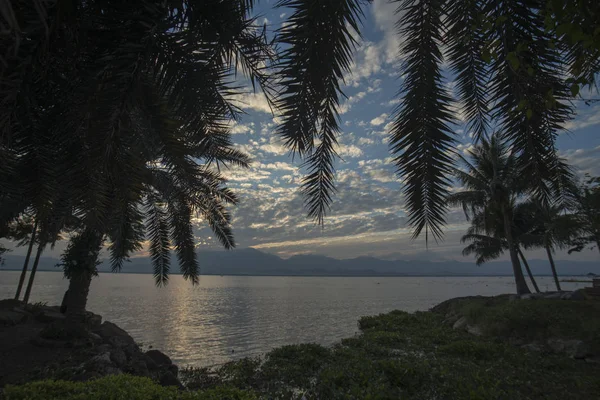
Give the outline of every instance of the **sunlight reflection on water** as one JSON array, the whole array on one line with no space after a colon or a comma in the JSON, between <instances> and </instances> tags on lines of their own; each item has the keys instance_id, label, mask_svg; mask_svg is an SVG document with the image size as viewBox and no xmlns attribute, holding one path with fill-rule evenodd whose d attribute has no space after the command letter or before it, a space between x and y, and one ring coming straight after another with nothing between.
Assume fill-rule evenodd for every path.
<instances>
[{"instance_id":1,"label":"sunlight reflection on water","mask_svg":"<svg viewBox=\"0 0 600 400\"><path fill-rule=\"evenodd\" d=\"M280 345L307 342L315 342L328 345L357 333L357 318L400 309L407 311L426 310L432 306L452 297L475 295L491 295L514 292L514 284L511 277L394 277L390 278L318 277L276 277L202 276L199 285L194 287L179 276L173 275L167 288L155 288L152 275L130 274L102 274L93 281L88 304L88 309L119 325L146 347L150 345L165 352L180 366L191 365L201 366L212 365L247 356L260 354ZM59 272L38 272L31 300L59 304L68 284ZM19 273L12 271L0 271L0 299L13 297ZM552 277L538 277L538 283L541 290L553 290ZM569 290L587 285L581 283L563 283L563 289Z\"/></svg>"}]
</instances>

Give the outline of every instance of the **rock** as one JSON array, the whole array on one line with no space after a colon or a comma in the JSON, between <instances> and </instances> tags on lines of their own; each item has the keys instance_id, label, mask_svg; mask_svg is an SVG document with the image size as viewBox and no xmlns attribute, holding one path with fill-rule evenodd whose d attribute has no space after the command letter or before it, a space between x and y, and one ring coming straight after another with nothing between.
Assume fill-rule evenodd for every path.
<instances>
[{"instance_id":1,"label":"rock","mask_svg":"<svg viewBox=\"0 0 600 400\"><path fill-rule=\"evenodd\" d=\"M28 315L24 313L8 310L0 310L0 326L11 326L16 325L22 323L26 321L28 317Z\"/></svg>"},{"instance_id":2,"label":"rock","mask_svg":"<svg viewBox=\"0 0 600 400\"><path fill-rule=\"evenodd\" d=\"M148 377L151 375L148 369L146 362L141 358L135 358L129 362L125 368L125 370L129 372L134 375L140 376L144 376Z\"/></svg>"},{"instance_id":3,"label":"rock","mask_svg":"<svg viewBox=\"0 0 600 400\"><path fill-rule=\"evenodd\" d=\"M594 356L590 357L586 357L585 359L585 362L593 364L600 364L600 357L598 356Z\"/></svg>"},{"instance_id":4,"label":"rock","mask_svg":"<svg viewBox=\"0 0 600 400\"><path fill-rule=\"evenodd\" d=\"M98 354L99 354L112 351L112 346L111 346L108 344L102 344L96 347L95 347L94 351Z\"/></svg>"},{"instance_id":5,"label":"rock","mask_svg":"<svg viewBox=\"0 0 600 400\"><path fill-rule=\"evenodd\" d=\"M126 346L122 347L122 349L125 353L128 359L130 359L135 357L139 357L141 358L142 353L139 347L136 343L131 343Z\"/></svg>"},{"instance_id":6,"label":"rock","mask_svg":"<svg viewBox=\"0 0 600 400\"><path fill-rule=\"evenodd\" d=\"M166 369L176 376L178 376L178 366L174 364L173 364L166 366Z\"/></svg>"},{"instance_id":7,"label":"rock","mask_svg":"<svg viewBox=\"0 0 600 400\"><path fill-rule=\"evenodd\" d=\"M576 359L585 359L586 357L593 356L591 349L589 345L583 342L580 342L575 348L572 357Z\"/></svg>"},{"instance_id":8,"label":"rock","mask_svg":"<svg viewBox=\"0 0 600 400\"><path fill-rule=\"evenodd\" d=\"M571 292L571 294L569 298L569 300L581 301L587 299L587 297L585 289L578 289L578 290Z\"/></svg>"},{"instance_id":9,"label":"rock","mask_svg":"<svg viewBox=\"0 0 600 400\"><path fill-rule=\"evenodd\" d=\"M111 360L110 353L106 352L95 356L81 365L80 368L86 372L96 373L102 376L111 375L115 375L122 374L121 370L115 366Z\"/></svg>"},{"instance_id":10,"label":"rock","mask_svg":"<svg viewBox=\"0 0 600 400\"><path fill-rule=\"evenodd\" d=\"M532 293L528 293L526 294L520 295L520 299L525 300L532 300L537 298L536 294Z\"/></svg>"},{"instance_id":11,"label":"rock","mask_svg":"<svg viewBox=\"0 0 600 400\"><path fill-rule=\"evenodd\" d=\"M132 345L135 345L134 339L130 337L118 336L115 336L111 337L105 338L106 342L110 344L111 346L125 349L126 348Z\"/></svg>"},{"instance_id":12,"label":"rock","mask_svg":"<svg viewBox=\"0 0 600 400\"><path fill-rule=\"evenodd\" d=\"M571 339L558 339L554 338L552 339L548 339L547 343L549 347L553 352L558 353L562 353L570 357L575 358L576 354L580 358L585 357L580 354L584 354L589 350L586 350L586 346L581 340Z\"/></svg>"},{"instance_id":13,"label":"rock","mask_svg":"<svg viewBox=\"0 0 600 400\"><path fill-rule=\"evenodd\" d=\"M461 329L465 329L467 325L468 321L467 321L466 317L463 316L454 323L453 328L454 329L456 330Z\"/></svg>"},{"instance_id":14,"label":"rock","mask_svg":"<svg viewBox=\"0 0 600 400\"><path fill-rule=\"evenodd\" d=\"M562 293L562 294L560 298L564 300L568 300L571 299L572 293L573 292L566 292Z\"/></svg>"},{"instance_id":15,"label":"rock","mask_svg":"<svg viewBox=\"0 0 600 400\"><path fill-rule=\"evenodd\" d=\"M540 352L542 351L542 347L539 344L535 343L531 343L520 346L522 349L530 351Z\"/></svg>"},{"instance_id":16,"label":"rock","mask_svg":"<svg viewBox=\"0 0 600 400\"><path fill-rule=\"evenodd\" d=\"M181 383L175 375L169 371L167 371L161 375L159 379L159 384L163 386L175 386L181 389L185 389Z\"/></svg>"},{"instance_id":17,"label":"rock","mask_svg":"<svg viewBox=\"0 0 600 400\"><path fill-rule=\"evenodd\" d=\"M510 302L516 301L520 299L520 296L515 294L512 294L507 297L509 303Z\"/></svg>"},{"instance_id":18,"label":"rock","mask_svg":"<svg viewBox=\"0 0 600 400\"><path fill-rule=\"evenodd\" d=\"M90 332L88 334L89 339L95 344L101 344L103 341L102 337L96 333Z\"/></svg>"},{"instance_id":19,"label":"rock","mask_svg":"<svg viewBox=\"0 0 600 400\"><path fill-rule=\"evenodd\" d=\"M91 312L86 312L86 323L89 327L89 328L93 330L97 330L101 328L102 322L102 316L95 314Z\"/></svg>"},{"instance_id":20,"label":"rock","mask_svg":"<svg viewBox=\"0 0 600 400\"><path fill-rule=\"evenodd\" d=\"M36 315L36 320L37 320L44 323L51 323L57 321L64 321L66 317L65 315L59 312L47 308L42 312Z\"/></svg>"},{"instance_id":21,"label":"rock","mask_svg":"<svg viewBox=\"0 0 600 400\"><path fill-rule=\"evenodd\" d=\"M561 292L551 292L549 293L545 293L544 296L545 299L560 299L563 293Z\"/></svg>"},{"instance_id":22,"label":"rock","mask_svg":"<svg viewBox=\"0 0 600 400\"><path fill-rule=\"evenodd\" d=\"M144 356L144 360L147 366L147 367L150 371L154 371L159 369L159 365L151 358L145 355Z\"/></svg>"},{"instance_id":23,"label":"rock","mask_svg":"<svg viewBox=\"0 0 600 400\"><path fill-rule=\"evenodd\" d=\"M153 360L156 364L160 366L163 365L171 365L172 363L171 359L166 355L163 353L157 350L150 350L145 353L146 357L147 357Z\"/></svg>"},{"instance_id":24,"label":"rock","mask_svg":"<svg viewBox=\"0 0 600 400\"><path fill-rule=\"evenodd\" d=\"M125 366L127 362L127 357L124 351L118 348L114 349L110 352L110 359L116 366L121 367Z\"/></svg>"},{"instance_id":25,"label":"rock","mask_svg":"<svg viewBox=\"0 0 600 400\"><path fill-rule=\"evenodd\" d=\"M467 325L466 330L469 333L476 336L482 336L483 334L481 328L475 325Z\"/></svg>"},{"instance_id":26,"label":"rock","mask_svg":"<svg viewBox=\"0 0 600 400\"><path fill-rule=\"evenodd\" d=\"M128 343L134 343L134 340L127 332L111 322L105 321L100 326L97 332L100 336L106 340L113 338L118 338L121 343L127 342Z\"/></svg>"},{"instance_id":27,"label":"rock","mask_svg":"<svg viewBox=\"0 0 600 400\"><path fill-rule=\"evenodd\" d=\"M46 348L64 348L68 347L67 341L61 340L57 340L47 339L39 336L32 339L31 339L30 343L37 347Z\"/></svg>"}]
</instances>

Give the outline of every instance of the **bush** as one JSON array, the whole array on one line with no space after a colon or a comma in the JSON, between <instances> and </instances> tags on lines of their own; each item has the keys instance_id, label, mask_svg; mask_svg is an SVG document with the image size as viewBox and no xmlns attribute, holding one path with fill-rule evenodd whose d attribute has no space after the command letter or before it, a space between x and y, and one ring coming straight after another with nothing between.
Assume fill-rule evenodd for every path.
<instances>
[{"instance_id":1,"label":"bush","mask_svg":"<svg viewBox=\"0 0 600 400\"><path fill-rule=\"evenodd\" d=\"M87 382L54 381L49 380L34 382L19 386L6 386L4 393L6 400L147 400L160 400L164 399L181 400L254 400L258 398L252 393L232 388L221 387L199 392L180 392L176 387L162 387L148 378L125 375L114 375Z\"/></svg>"}]
</instances>

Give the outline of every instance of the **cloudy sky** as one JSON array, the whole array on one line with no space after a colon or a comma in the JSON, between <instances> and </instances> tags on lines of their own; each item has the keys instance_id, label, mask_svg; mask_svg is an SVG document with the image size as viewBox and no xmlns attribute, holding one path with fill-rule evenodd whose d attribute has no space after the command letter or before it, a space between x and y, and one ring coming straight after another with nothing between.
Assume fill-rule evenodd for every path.
<instances>
[{"instance_id":1,"label":"cloudy sky","mask_svg":"<svg viewBox=\"0 0 600 400\"><path fill-rule=\"evenodd\" d=\"M342 159L337 163L337 193L331 211L322 229L306 218L298 188L302 174L298 160L292 160L273 133L278 123L262 95L250 93L241 99L247 114L233 128L235 142L254 157L254 163L249 171L232 171L228 174L231 186L241 195L241 203L235 211L234 228L239 247L251 247L285 256L296 254L316 253L342 258L370 255L394 258L462 259L459 238L467 227L462 211L451 212L448 218L447 234L442 244L431 243L427 249L422 240L412 241L407 227L401 183L389 161L390 156L386 140L400 80L396 56L399 40L394 31L394 6L383 0L376 0L365 11L363 38L356 53L352 73L346 77L344 92L347 97L341 108L341 122L343 129L338 150ZM561 154L583 171L599 175L600 136L595 133L600 126L600 105L590 106L582 104L577 119L568 125L570 133L561 134L558 143ZM261 19L271 31L279 28L286 17L285 10L271 10L266 2L262 2ZM469 133L459 126L456 131L459 151L467 151L471 142ZM570 259L595 259L598 253L586 252ZM206 241L211 233L203 229L197 232ZM447 87L452 91L453 83L449 78Z\"/></svg>"},{"instance_id":2,"label":"cloudy sky","mask_svg":"<svg viewBox=\"0 0 600 400\"><path fill-rule=\"evenodd\" d=\"M365 11L363 37L357 50L352 71L345 79L344 93L347 97L341 108L342 131L338 152L341 158L337 163L337 194L323 228L317 226L305 216L302 199L298 190L303 171L299 167L299 160L293 160L274 135L278 118L271 113L264 96L251 90L239 98L239 104L246 112L241 121L232 127L235 142L255 159L250 170L228 170L229 185L240 195L241 202L234 212L234 231L239 248L251 247L285 257L297 254L320 254L340 258L347 258L368 255L393 259L470 260L462 257L460 239L467 226L462 210L450 211L444 242L426 245L423 240L410 240L410 231L406 226L406 215L401 183L389 161L390 156L386 140L400 80L396 56L399 40L394 31L394 6L383 0L376 0ZM600 135L596 134L600 126L600 104L588 106L579 101L578 117L567 125L568 130L559 136L558 145L561 154L582 172L600 175ZM270 32L280 28L286 17L286 10L272 8L270 2L262 0L258 11L261 15L259 22L266 23ZM196 231L199 250L217 247L210 232L199 223ZM457 125L458 152L466 152L472 143L468 132ZM574 260L598 260L598 252L585 252L570 256L560 252L558 258ZM449 91L453 91L453 82L450 76L447 83ZM535 252L532 257L545 258L543 252ZM54 253L58 253L62 246L58 246ZM21 249L12 254L23 253Z\"/></svg>"}]
</instances>

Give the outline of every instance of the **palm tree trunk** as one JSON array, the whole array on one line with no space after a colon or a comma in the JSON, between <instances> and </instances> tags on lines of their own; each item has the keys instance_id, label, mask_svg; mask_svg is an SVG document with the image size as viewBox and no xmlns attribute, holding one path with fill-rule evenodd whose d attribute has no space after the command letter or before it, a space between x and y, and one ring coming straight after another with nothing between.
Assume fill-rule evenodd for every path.
<instances>
[{"instance_id":1,"label":"palm tree trunk","mask_svg":"<svg viewBox=\"0 0 600 400\"><path fill-rule=\"evenodd\" d=\"M546 245L548 246L545 246L551 267L554 280L558 291L559 291L563 290L561 289L557 273L550 246Z\"/></svg>"},{"instance_id":2,"label":"palm tree trunk","mask_svg":"<svg viewBox=\"0 0 600 400\"><path fill-rule=\"evenodd\" d=\"M73 272L70 277L67 300L66 318L67 324L73 328L78 329L82 326L86 318L86 308L89 291L92 279L96 272L96 266L102 243L103 236L94 232L89 234L91 238L86 245L88 250L82 257L78 270Z\"/></svg>"},{"instance_id":3,"label":"palm tree trunk","mask_svg":"<svg viewBox=\"0 0 600 400\"><path fill-rule=\"evenodd\" d=\"M520 248L518 248L518 253L524 265L530 279L533 285L536 292L540 293L539 287L538 286L530 269L529 265Z\"/></svg>"},{"instance_id":4,"label":"palm tree trunk","mask_svg":"<svg viewBox=\"0 0 600 400\"><path fill-rule=\"evenodd\" d=\"M45 244L40 243L37 250L36 255L33 266L32 267L28 284L23 300L25 304L27 304L29 300L30 295L34 281L41 254L43 253L45 246Z\"/></svg>"},{"instance_id":5,"label":"palm tree trunk","mask_svg":"<svg viewBox=\"0 0 600 400\"><path fill-rule=\"evenodd\" d=\"M36 217L31 236L28 248L21 275L19 281L15 297L15 300L19 300L19 299L24 282L26 275L29 261L35 240L38 225L38 221L37 217Z\"/></svg>"},{"instance_id":6,"label":"palm tree trunk","mask_svg":"<svg viewBox=\"0 0 600 400\"><path fill-rule=\"evenodd\" d=\"M513 268L513 271L516 285L517 293L518 295L531 293L528 287L523 274L516 249L515 244L513 240L511 228L511 219L509 213L503 209L504 227L506 239L508 243L510 256Z\"/></svg>"}]
</instances>

